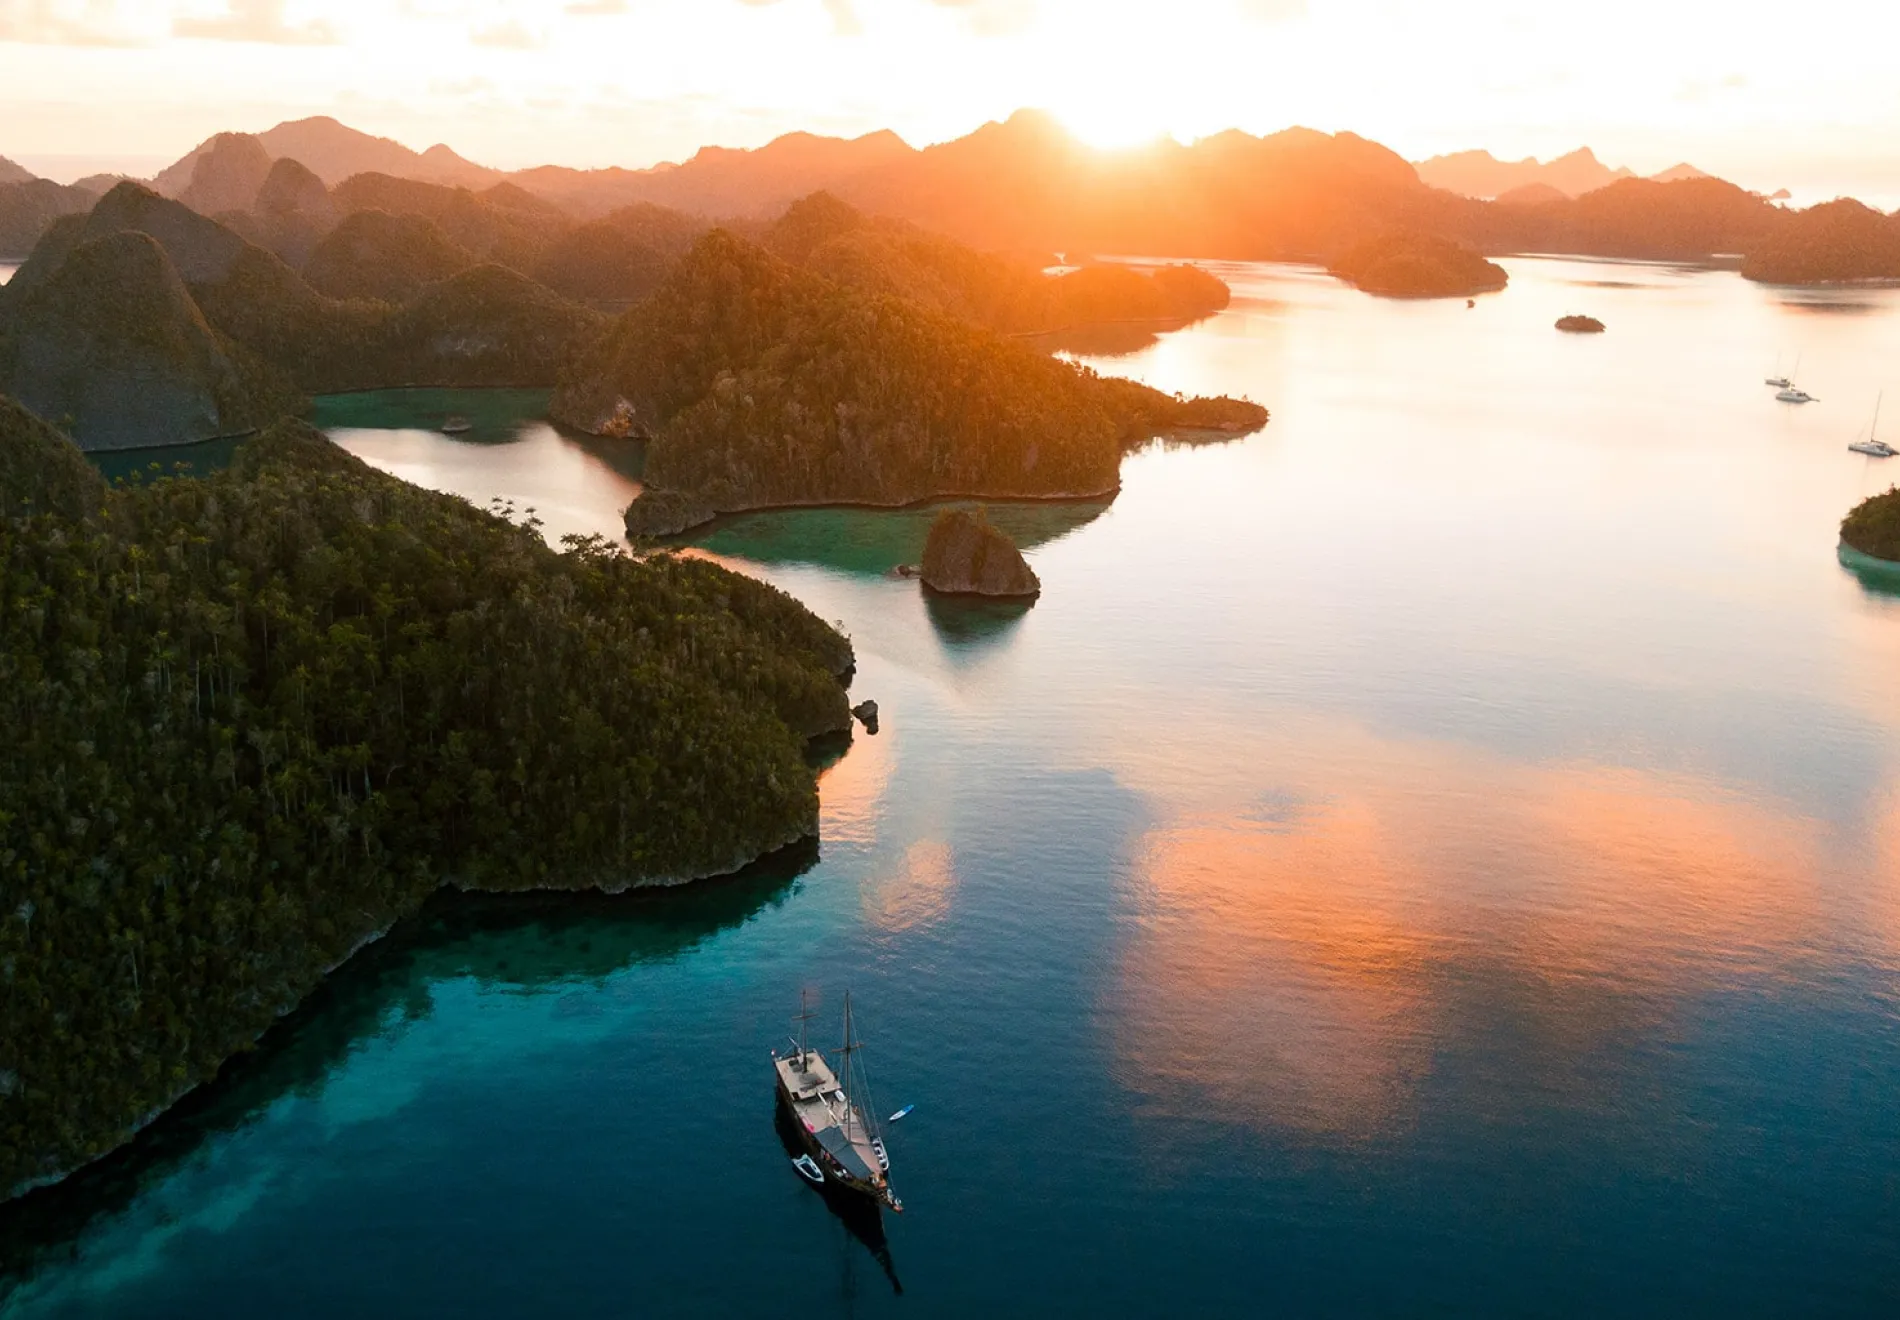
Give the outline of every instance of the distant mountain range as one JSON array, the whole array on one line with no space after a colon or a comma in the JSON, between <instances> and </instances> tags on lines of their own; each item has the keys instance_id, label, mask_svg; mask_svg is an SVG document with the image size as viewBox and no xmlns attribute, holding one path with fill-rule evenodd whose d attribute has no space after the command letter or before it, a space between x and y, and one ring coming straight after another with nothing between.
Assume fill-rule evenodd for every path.
<instances>
[{"instance_id":1,"label":"distant mountain range","mask_svg":"<svg viewBox=\"0 0 1900 1320\"><path fill-rule=\"evenodd\" d=\"M751 151L708 147L684 162L637 170L545 166L510 173L479 166L440 144L420 152L321 117L282 124L261 134L219 133L158 174L153 187L204 215L250 217L256 239L298 264L333 221L269 219L263 194L275 165L295 160L307 187L334 191L338 215L369 209L428 214L463 248L500 262L549 259L548 215L587 226L642 204L743 227L769 222L797 199L825 190L865 214L906 220L982 250L1023 255L1149 253L1191 258L1332 261L1358 244L1408 233L1448 239L1483 253L1542 251L1678 260L1754 251L1789 218L1767 200L1684 164L1647 179L1605 165L1587 148L1550 161L1503 162L1480 150L1414 163L1359 135L1294 128L1263 136L1232 130L1186 145L1166 140L1131 150L1103 151L1082 144L1047 113L1022 111L957 139L918 150L888 131L845 140L795 132ZM65 189L41 180L0 185L0 256L22 254L57 216L86 209L107 179ZM575 237L604 258L619 240L605 230ZM404 193L424 185L464 194L462 201ZM627 268L622 292L646 285L652 273ZM500 242L497 225L529 236L528 246ZM1841 269L1887 268L1862 254ZM1827 260L1801 259L1793 269L1835 269ZM478 218L482 234L459 233L455 225ZM1899 221L1877 214L1870 233Z\"/></svg>"},{"instance_id":2,"label":"distant mountain range","mask_svg":"<svg viewBox=\"0 0 1900 1320\"><path fill-rule=\"evenodd\" d=\"M1503 162L1484 150L1472 150L1437 156L1415 164L1419 179L1428 185L1474 199L1526 201L1537 200L1537 194L1523 193L1526 189L1548 190L1565 197L1576 198L1622 179L1640 177L1628 168L1611 168L1603 164L1589 147L1584 147L1544 163L1532 158ZM1712 176L1684 162L1649 178L1661 183Z\"/></svg>"}]
</instances>

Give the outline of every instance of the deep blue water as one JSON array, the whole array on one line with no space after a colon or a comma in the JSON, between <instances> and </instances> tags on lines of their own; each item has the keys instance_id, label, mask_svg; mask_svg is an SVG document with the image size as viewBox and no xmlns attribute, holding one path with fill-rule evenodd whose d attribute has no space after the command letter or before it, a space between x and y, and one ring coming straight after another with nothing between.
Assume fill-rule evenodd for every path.
<instances>
[{"instance_id":1,"label":"deep blue water","mask_svg":"<svg viewBox=\"0 0 1900 1320\"><path fill-rule=\"evenodd\" d=\"M6 1316L881 1314L1895 1315L1900 1300L1900 587L1844 570L1834 551L1840 514L1896 475L1845 451L1883 387L1900 399L1900 293L1791 296L1711 272L1518 260L1511 290L1478 306L1381 302L1289 268L1234 268L1231 311L1103 366L1174 388L1244 390L1275 409L1269 429L1238 444L1136 455L1113 503L1001 510L1046 584L1033 609L944 605L883 571L917 554L928 512L815 511L728 520L698 550L774 580L850 631L884 726L825 771L820 843L734 880L630 899L445 900L346 969L260 1050L117 1159L0 1217ZM856 1231L795 1177L774 1129L768 1055L806 988L831 1016L852 990L882 1111L918 1106L890 1135L906 1215ZM560 531L612 531L638 467L535 422L462 446L373 408L336 433L355 453L477 500L506 494ZM1775 406L1760 377L1798 351L1819 406ZM1599 314L1611 332L1581 341L1548 329L1564 310Z\"/></svg>"}]
</instances>

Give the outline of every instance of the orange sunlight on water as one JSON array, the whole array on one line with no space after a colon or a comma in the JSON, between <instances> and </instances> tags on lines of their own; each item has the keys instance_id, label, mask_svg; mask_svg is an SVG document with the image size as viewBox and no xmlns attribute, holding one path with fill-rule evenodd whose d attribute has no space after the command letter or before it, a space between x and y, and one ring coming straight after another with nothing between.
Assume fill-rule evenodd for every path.
<instances>
[{"instance_id":1,"label":"orange sunlight on water","mask_svg":"<svg viewBox=\"0 0 1900 1320\"><path fill-rule=\"evenodd\" d=\"M1121 1076L1150 1111L1183 1118L1215 1108L1252 1125L1331 1143L1373 1140L1404 1130L1439 1052L1483 1035L1468 1018L1509 1002L1536 1045L1530 1057L1565 1089L1596 1051L1632 1037L1670 1040L1685 1001L1746 981L1793 979L1828 941L1836 899L1827 892L1829 829L1824 823L1726 795L1718 786L1646 771L1584 765L1524 766L1447 747L1391 746L1348 797L1307 799L1294 790L1222 816L1186 812L1152 830L1137 852L1138 893L1110 1002L1123 1021ZM1882 871L1889 881L1864 915L1890 960L1900 953L1900 860L1889 843ZM1415 791L1421 758L1436 791ZM1472 993L1476 985L1510 986L1509 996Z\"/></svg>"}]
</instances>

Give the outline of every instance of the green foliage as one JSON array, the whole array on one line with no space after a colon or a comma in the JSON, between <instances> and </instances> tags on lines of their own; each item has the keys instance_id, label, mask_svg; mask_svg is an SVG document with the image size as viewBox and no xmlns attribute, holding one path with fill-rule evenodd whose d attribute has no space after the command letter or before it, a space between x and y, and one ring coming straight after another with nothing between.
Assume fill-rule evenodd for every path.
<instances>
[{"instance_id":1,"label":"green foliage","mask_svg":"<svg viewBox=\"0 0 1900 1320\"><path fill-rule=\"evenodd\" d=\"M636 563L591 540L553 554L534 531L372 471L306 427L287 422L241 448L231 468L207 479L164 479L114 492L83 522L84 492L64 510L0 519L0 857L0 1196L99 1154L251 1041L334 965L445 882L490 890L627 885L724 871L816 829L816 789L801 753L807 736L849 727L839 675L851 665L849 644L779 591L704 563L659 555ZM47 443L14 412L0 409L1 456ZM51 493L71 482L70 451L38 480ZM26 489L8 457L6 500Z\"/></svg>"},{"instance_id":2,"label":"green foliage","mask_svg":"<svg viewBox=\"0 0 1900 1320\"><path fill-rule=\"evenodd\" d=\"M974 327L892 298L866 296L802 272L721 230L702 240L658 293L622 320L553 401L556 415L591 417L625 397L639 421L657 429L644 470L651 485L694 493L720 509L798 502L905 503L939 493L1078 494L1104 491L1115 485L1120 429L1077 368L1005 342Z\"/></svg>"},{"instance_id":3,"label":"green foliage","mask_svg":"<svg viewBox=\"0 0 1900 1320\"><path fill-rule=\"evenodd\" d=\"M253 428L298 406L299 396L289 381L209 326L161 246L145 233L124 230L78 243L53 270L9 299L0 326L0 387L37 413L66 427L90 448L113 448L143 443L193 441Z\"/></svg>"},{"instance_id":4,"label":"green foliage","mask_svg":"<svg viewBox=\"0 0 1900 1320\"><path fill-rule=\"evenodd\" d=\"M98 469L84 458L69 440L11 399L0 394L0 518L53 514L75 522L91 517L104 505L106 485Z\"/></svg>"},{"instance_id":5,"label":"green foliage","mask_svg":"<svg viewBox=\"0 0 1900 1320\"><path fill-rule=\"evenodd\" d=\"M1427 297L1464 296L1503 289L1509 279L1504 269L1467 248L1446 239L1420 234L1395 234L1361 243L1331 262L1330 272L1366 292L1395 297Z\"/></svg>"},{"instance_id":6,"label":"green foliage","mask_svg":"<svg viewBox=\"0 0 1900 1320\"><path fill-rule=\"evenodd\" d=\"M1171 428L1184 402L1126 380L1111 382L960 320L893 296L871 295L797 269L723 230L703 238L652 297L624 316L563 381L550 406L557 418L598 434L642 429L651 435L644 476L650 487L670 494L658 523L630 510L630 526L655 532L675 530L683 515L791 504L848 503L895 505L950 494L1027 497L1095 495L1115 488L1122 446ZM1265 410L1225 401L1254 415L1264 423Z\"/></svg>"},{"instance_id":7,"label":"green foliage","mask_svg":"<svg viewBox=\"0 0 1900 1320\"><path fill-rule=\"evenodd\" d=\"M475 256L449 239L434 221L422 216L395 215L373 210L353 213L316 244L301 274L315 290L338 299L362 298L395 302L409 297L428 284L445 279L476 264Z\"/></svg>"},{"instance_id":8,"label":"green foliage","mask_svg":"<svg viewBox=\"0 0 1900 1320\"><path fill-rule=\"evenodd\" d=\"M1842 522L1840 532L1842 542L1861 553L1881 559L1900 562L1900 489L1891 489L1885 493L1871 497L1854 508Z\"/></svg>"},{"instance_id":9,"label":"green foliage","mask_svg":"<svg viewBox=\"0 0 1900 1320\"><path fill-rule=\"evenodd\" d=\"M206 322L243 351L236 358L264 363L308 394L418 384L473 387L553 384L559 367L604 324L601 317L516 273L488 265L457 269L451 277L421 287L401 303L321 295L279 259L220 224L131 183L117 185L82 224L55 226L5 292L0 312L8 314L40 286L56 278L81 242L130 231L148 234L163 248Z\"/></svg>"}]
</instances>

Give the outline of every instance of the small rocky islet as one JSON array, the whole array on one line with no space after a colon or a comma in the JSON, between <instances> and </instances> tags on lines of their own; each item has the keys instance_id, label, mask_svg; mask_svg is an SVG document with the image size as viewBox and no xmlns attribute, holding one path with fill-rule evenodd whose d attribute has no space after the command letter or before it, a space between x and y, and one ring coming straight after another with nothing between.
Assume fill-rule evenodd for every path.
<instances>
[{"instance_id":1,"label":"small rocky islet","mask_svg":"<svg viewBox=\"0 0 1900 1320\"><path fill-rule=\"evenodd\" d=\"M988 521L984 509L954 508L940 512L931 525L918 574L925 588L938 594L1031 600L1040 594L1042 583L1011 538Z\"/></svg>"}]
</instances>

